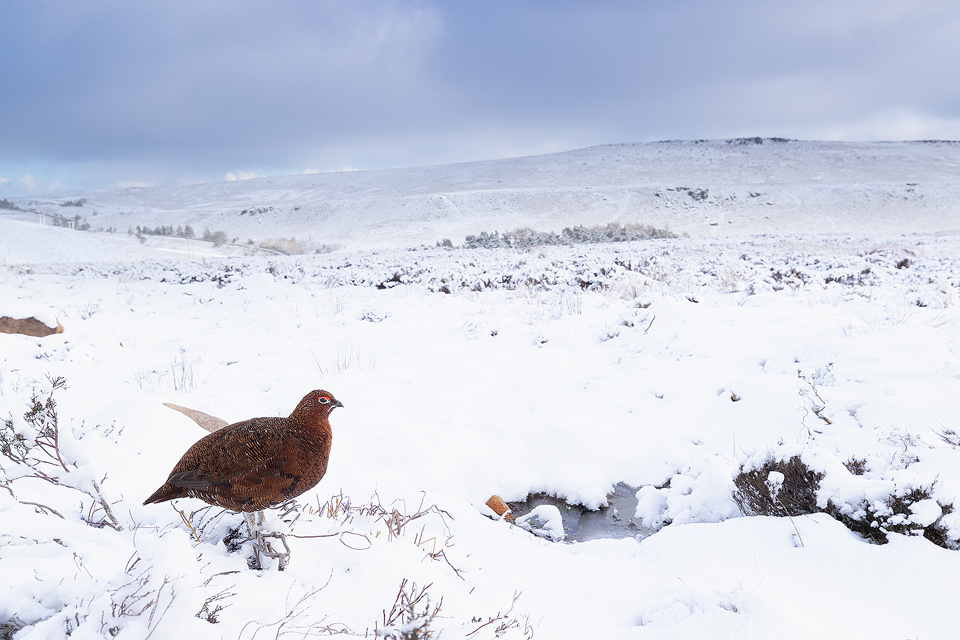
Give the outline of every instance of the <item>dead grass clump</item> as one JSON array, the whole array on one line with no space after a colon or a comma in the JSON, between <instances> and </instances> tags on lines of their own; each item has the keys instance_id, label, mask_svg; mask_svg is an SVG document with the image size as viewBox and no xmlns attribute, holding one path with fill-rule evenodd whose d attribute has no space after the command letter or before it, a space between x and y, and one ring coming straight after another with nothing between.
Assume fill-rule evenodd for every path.
<instances>
[{"instance_id":1,"label":"dead grass clump","mask_svg":"<svg viewBox=\"0 0 960 640\"><path fill-rule=\"evenodd\" d=\"M825 474L811 470L797 455L785 460L769 459L759 467L748 469L743 466L734 480L735 490L732 497L744 515L779 516L793 516L815 513L825 513L843 523L847 528L873 543L886 544L890 533L912 536L922 536L940 547L958 549L958 543L950 538L942 518L953 512L954 506L937 504L940 509L939 517L918 521L917 512L929 512L930 504L924 505L924 509L914 509L918 502L933 500L933 485L892 492L883 500L864 500L858 504L838 504L830 500L825 507L818 506L817 494ZM866 471L866 460L852 458L844 464L853 475L863 475Z\"/></svg>"},{"instance_id":2,"label":"dead grass clump","mask_svg":"<svg viewBox=\"0 0 960 640\"><path fill-rule=\"evenodd\" d=\"M735 490L733 498L744 515L787 516L814 513L818 511L816 494L824 474L810 470L802 461L798 455L786 460L769 460L759 468L748 470L741 467L741 471L734 480Z\"/></svg>"}]
</instances>

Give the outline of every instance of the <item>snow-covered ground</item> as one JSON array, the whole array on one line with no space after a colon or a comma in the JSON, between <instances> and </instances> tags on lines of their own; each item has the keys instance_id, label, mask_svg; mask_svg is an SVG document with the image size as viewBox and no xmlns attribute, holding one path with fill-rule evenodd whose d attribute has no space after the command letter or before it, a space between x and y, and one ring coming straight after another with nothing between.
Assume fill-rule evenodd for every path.
<instances>
[{"instance_id":1,"label":"snow-covered ground","mask_svg":"<svg viewBox=\"0 0 960 640\"><path fill-rule=\"evenodd\" d=\"M925 215L897 194L871 205L850 196L842 221L805 202L808 187L777 186L796 202L794 213L736 233L704 223L702 201L669 210L673 228L690 237L631 243L509 251L382 248L442 231L443 224L372 237L365 248L358 234L336 253L292 257L226 256L208 243L74 231L0 218L0 315L32 314L61 323L65 332L44 338L0 334L0 420L7 420L0 506L0 638L313 637L336 634L401 636L411 619L445 638L950 638L956 634L960 479L960 215L945 194L958 187L955 176L909 178L908 162L875 179L928 184ZM192 407L232 421L260 415L287 415L304 393L319 386L333 392L346 406L333 413L334 445L328 474L292 514L270 513L268 525L287 532L293 555L287 571L255 571L223 541L243 518L191 499L141 507L185 449L205 432L163 402ZM596 510L619 482L637 488L636 535L582 542L550 541L496 518L484 503L493 493L513 502L541 492ZM815 497L820 513L787 517L743 516L734 498L736 476L794 456L822 478ZM62 463L31 444L30 399L46 400L57 376L67 384L54 392ZM611 215L579 220L572 204L553 223L518 211L467 233L527 225L545 229L615 220ZM484 164L408 171L483 186L499 171ZM852 531L839 519L875 521L894 531L881 546ZM664 185L718 189L706 174L679 167ZM875 193L864 176L847 175L843 193ZM793 168L834 177L849 165ZM738 210L718 202L711 216L733 218ZM599 174L627 170L598 160ZM387 229L388 214L364 224ZM303 234L277 222L276 235ZM562 177L545 158L541 173ZM537 173L533 158L513 164ZM938 532L941 547L919 534ZM229 209L210 200L205 211ZM868 157L866 145L848 157Z\"/></svg>"},{"instance_id":2,"label":"snow-covered ground","mask_svg":"<svg viewBox=\"0 0 960 640\"><path fill-rule=\"evenodd\" d=\"M24 209L81 218L94 229L114 229L121 235L138 226L191 225L196 232L221 230L243 243L282 236L315 246L402 248L449 239L459 244L467 234L529 226L541 231L558 231L565 226L639 222L695 237L756 235L762 233L859 233L868 219L870 233L935 232L944 230L944 211L952 212L950 230L960 231L955 205L960 201L960 142L900 142L846 143L749 138L725 141L682 141L600 146L552 155L427 167L285 176L175 188L163 187L14 199Z\"/></svg>"}]
</instances>

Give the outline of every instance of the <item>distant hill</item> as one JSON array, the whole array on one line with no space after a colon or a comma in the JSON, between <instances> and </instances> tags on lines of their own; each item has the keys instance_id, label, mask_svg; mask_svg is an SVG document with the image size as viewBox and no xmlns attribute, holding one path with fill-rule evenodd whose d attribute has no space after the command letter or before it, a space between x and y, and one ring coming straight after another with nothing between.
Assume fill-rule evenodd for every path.
<instances>
[{"instance_id":1,"label":"distant hill","mask_svg":"<svg viewBox=\"0 0 960 640\"><path fill-rule=\"evenodd\" d=\"M459 245L466 235L527 226L539 231L558 231L567 226L640 223L692 236L827 233L960 232L960 143L947 141L847 143L748 138L731 140L684 141L607 145L548 155L424 167L288 176L199 185L65 194L47 198L12 198L15 209L0 210L0 215L31 219L22 209L79 217L93 230L114 228L119 234L136 227L190 226L197 232L222 230L239 241L294 237L313 244L360 248L432 244L446 238Z\"/></svg>"}]
</instances>

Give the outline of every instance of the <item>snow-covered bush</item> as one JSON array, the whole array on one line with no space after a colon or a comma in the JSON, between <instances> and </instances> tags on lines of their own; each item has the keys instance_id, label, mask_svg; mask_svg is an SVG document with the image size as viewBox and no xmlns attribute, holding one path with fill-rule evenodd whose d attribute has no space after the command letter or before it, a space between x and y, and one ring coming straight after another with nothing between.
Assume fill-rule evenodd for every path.
<instances>
[{"instance_id":1,"label":"snow-covered bush","mask_svg":"<svg viewBox=\"0 0 960 640\"><path fill-rule=\"evenodd\" d=\"M59 377L49 377L50 388L44 399L40 393L34 391L22 421L15 421L12 416L4 420L0 433L0 485L16 499L15 484L22 481L39 480L53 485L85 494L81 499L81 517L89 526L121 528L119 523L95 476L78 470L81 466L81 460L64 452L61 447L59 418L54 393L66 386L66 381ZM55 507L21 499L21 503L30 505L43 512L66 518Z\"/></svg>"},{"instance_id":2,"label":"snow-covered bush","mask_svg":"<svg viewBox=\"0 0 960 640\"><path fill-rule=\"evenodd\" d=\"M941 505L934 496L934 485L910 488L897 488L889 495L879 500L863 500L859 503L839 505L830 502L827 511L842 522L850 529L870 541L882 544L888 542L888 535L892 533L915 536L920 535L941 547L956 549L960 547L956 532L951 531L943 524L943 518L954 511L953 504Z\"/></svg>"},{"instance_id":3,"label":"snow-covered bush","mask_svg":"<svg viewBox=\"0 0 960 640\"><path fill-rule=\"evenodd\" d=\"M934 485L920 486L905 486L895 482L870 480L862 476L865 461L854 459L839 466L825 466L820 470L809 467L799 453L783 458L771 453L762 462L755 459L742 466L734 479L734 500L745 515L794 516L822 512L835 517L850 529L871 542L886 544L889 534L920 535L940 546L954 549L960 547L960 535L943 524L943 517L953 512L953 504L940 504L934 496ZM847 485L846 492L821 488L828 473L832 474L830 485L834 487Z\"/></svg>"}]
</instances>

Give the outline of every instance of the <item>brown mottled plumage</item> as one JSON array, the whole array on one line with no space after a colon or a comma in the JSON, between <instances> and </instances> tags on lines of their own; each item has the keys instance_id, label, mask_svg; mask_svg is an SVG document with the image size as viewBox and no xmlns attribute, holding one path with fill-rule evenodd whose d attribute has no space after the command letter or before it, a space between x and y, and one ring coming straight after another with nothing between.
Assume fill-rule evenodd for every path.
<instances>
[{"instance_id":1,"label":"brown mottled plumage","mask_svg":"<svg viewBox=\"0 0 960 640\"><path fill-rule=\"evenodd\" d=\"M189 448L171 472L165 484L147 499L144 505L184 497L193 497L234 511L252 512L275 506L299 495L315 486L325 474L331 447L332 434L328 417L332 410L343 405L328 392L316 389L305 396L288 418L268 417L254 418L227 426L204 437Z\"/></svg>"}]
</instances>

